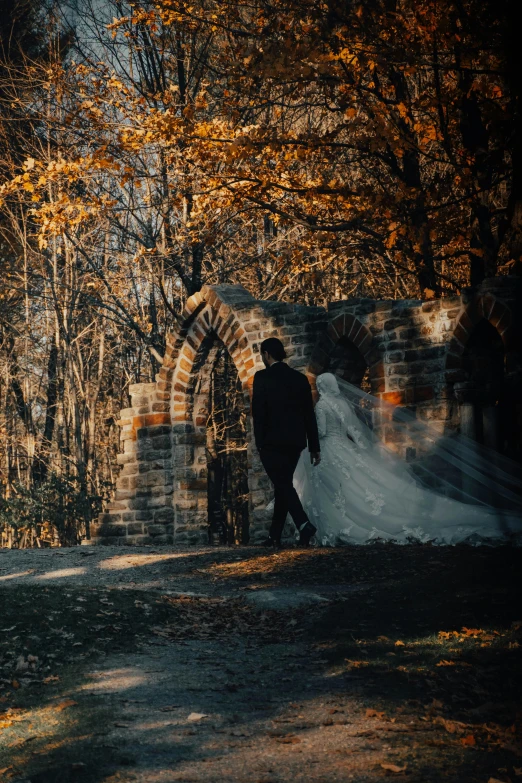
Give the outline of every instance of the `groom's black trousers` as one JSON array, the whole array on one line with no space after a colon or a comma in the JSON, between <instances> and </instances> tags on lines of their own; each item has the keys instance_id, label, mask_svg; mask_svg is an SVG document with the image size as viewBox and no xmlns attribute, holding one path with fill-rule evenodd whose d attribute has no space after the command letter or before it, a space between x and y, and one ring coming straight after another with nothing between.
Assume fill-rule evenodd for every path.
<instances>
[{"instance_id":1,"label":"groom's black trousers","mask_svg":"<svg viewBox=\"0 0 522 783\"><path fill-rule=\"evenodd\" d=\"M267 474L274 486L274 508L272 524L270 530L270 535L273 540L280 541L287 515L290 514L298 530L308 519L293 484L293 477L302 449L291 447L279 447L277 448L261 448L259 452L262 464Z\"/></svg>"}]
</instances>

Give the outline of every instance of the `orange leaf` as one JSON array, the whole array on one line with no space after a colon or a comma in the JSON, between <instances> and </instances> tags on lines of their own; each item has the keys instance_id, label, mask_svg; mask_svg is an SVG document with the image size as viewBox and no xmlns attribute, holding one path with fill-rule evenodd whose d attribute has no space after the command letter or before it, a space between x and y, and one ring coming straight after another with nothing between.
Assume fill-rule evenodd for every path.
<instances>
[{"instance_id":1,"label":"orange leaf","mask_svg":"<svg viewBox=\"0 0 522 783\"><path fill-rule=\"evenodd\" d=\"M366 711L365 716L368 718L374 717L380 719L384 718L385 716L385 712L381 712L374 710L376 709L367 708Z\"/></svg>"},{"instance_id":2,"label":"orange leaf","mask_svg":"<svg viewBox=\"0 0 522 783\"><path fill-rule=\"evenodd\" d=\"M385 770L394 773L398 774L403 772L406 770L407 766L400 767L396 765L392 764L381 764L380 766Z\"/></svg>"},{"instance_id":3,"label":"orange leaf","mask_svg":"<svg viewBox=\"0 0 522 783\"><path fill-rule=\"evenodd\" d=\"M463 731L464 725L462 722L448 720L440 716L439 716L434 719L434 723L442 726L450 733L459 733Z\"/></svg>"},{"instance_id":4,"label":"orange leaf","mask_svg":"<svg viewBox=\"0 0 522 783\"><path fill-rule=\"evenodd\" d=\"M473 746L477 743L476 742L474 735L470 734L460 739L460 743L465 746Z\"/></svg>"},{"instance_id":5,"label":"orange leaf","mask_svg":"<svg viewBox=\"0 0 522 783\"><path fill-rule=\"evenodd\" d=\"M61 711L71 706L73 706L77 705L77 702L71 699L67 699L63 701L58 703L59 704L54 705L54 709L58 711Z\"/></svg>"},{"instance_id":6,"label":"orange leaf","mask_svg":"<svg viewBox=\"0 0 522 783\"><path fill-rule=\"evenodd\" d=\"M345 659L351 668L358 668L365 667L369 665L369 661L361 661L355 660Z\"/></svg>"}]
</instances>

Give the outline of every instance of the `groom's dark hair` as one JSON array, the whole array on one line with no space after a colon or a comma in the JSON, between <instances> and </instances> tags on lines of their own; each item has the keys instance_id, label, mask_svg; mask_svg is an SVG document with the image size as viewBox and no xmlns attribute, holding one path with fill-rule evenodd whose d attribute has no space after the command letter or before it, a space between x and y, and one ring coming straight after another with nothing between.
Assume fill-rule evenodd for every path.
<instances>
[{"instance_id":1,"label":"groom's dark hair","mask_svg":"<svg viewBox=\"0 0 522 783\"><path fill-rule=\"evenodd\" d=\"M286 353L283 344L278 338L272 337L265 340L261 343L260 350L261 353L267 352L275 361L281 361L286 358Z\"/></svg>"}]
</instances>

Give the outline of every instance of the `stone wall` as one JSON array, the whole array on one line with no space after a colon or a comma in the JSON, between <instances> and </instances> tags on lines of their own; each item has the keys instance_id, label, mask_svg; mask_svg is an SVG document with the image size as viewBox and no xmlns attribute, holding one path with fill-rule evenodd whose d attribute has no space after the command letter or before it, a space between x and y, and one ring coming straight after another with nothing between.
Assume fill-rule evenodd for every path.
<instances>
[{"instance_id":1,"label":"stone wall","mask_svg":"<svg viewBox=\"0 0 522 783\"><path fill-rule=\"evenodd\" d=\"M501 337L505 358L505 382L516 426L521 426L520 391L521 279L505 277L486 280L478 290L461 296L429 301L355 299L331 303L328 310L281 302L257 301L241 286L207 286L189 299L178 330L168 337L165 358L155 383L130 386L131 407L120 412L122 451L117 460L122 467L114 498L93 528L93 538L99 543L156 544L168 543L197 544L208 543L205 431L207 398L205 386L208 359L218 340L226 347L234 363L245 392L245 408L249 407L253 376L262 366L258 344L268 336L279 336L287 349L289 364L307 374L313 386L318 373L340 367L345 378L358 383L366 366L370 391L394 405L410 406L419 418L426 419L442 431L459 427L462 406L468 405L473 388L462 362L474 328L487 320ZM264 536L270 520L265 508L271 496L269 483L249 436L248 461L250 500L250 538L254 542Z\"/></svg>"},{"instance_id":2,"label":"stone wall","mask_svg":"<svg viewBox=\"0 0 522 783\"><path fill-rule=\"evenodd\" d=\"M207 468L205 454L205 365L216 339L224 344L234 363L245 391L245 407L249 407L253 376L263 366L259 352L259 343L268 336L278 336L286 346L289 365L306 372L314 345L327 326L327 314L323 308L267 301L256 301L242 286L207 286L188 300L179 330L168 338L164 362L155 384L138 384L130 388L132 407L121 412L123 453L117 459L123 467L118 480L114 499L93 529L93 537L100 542L133 544L162 543L208 544L207 505ZM254 541L264 536L268 525L268 515L264 509L271 497L270 485L250 440L248 447L248 465L250 500L250 537Z\"/></svg>"}]
</instances>

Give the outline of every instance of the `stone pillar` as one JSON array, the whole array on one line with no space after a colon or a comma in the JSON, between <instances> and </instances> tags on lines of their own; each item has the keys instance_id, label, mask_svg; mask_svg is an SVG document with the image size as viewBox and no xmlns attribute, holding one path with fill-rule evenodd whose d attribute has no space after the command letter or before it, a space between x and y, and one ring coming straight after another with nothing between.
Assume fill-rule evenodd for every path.
<instances>
[{"instance_id":1,"label":"stone pillar","mask_svg":"<svg viewBox=\"0 0 522 783\"><path fill-rule=\"evenodd\" d=\"M114 498L94 525L91 533L94 543L127 544L173 543L173 535L171 429L169 413L162 410L169 402L158 401L157 383L140 383L129 386L132 407L122 410L119 423L122 428L121 437L124 452L118 455L117 460L122 467L116 482Z\"/></svg>"},{"instance_id":2,"label":"stone pillar","mask_svg":"<svg viewBox=\"0 0 522 783\"><path fill-rule=\"evenodd\" d=\"M477 440L477 431L476 406L480 392L474 383L467 381L454 384L455 395L459 404L460 412L460 428L461 434L473 440Z\"/></svg>"}]
</instances>

